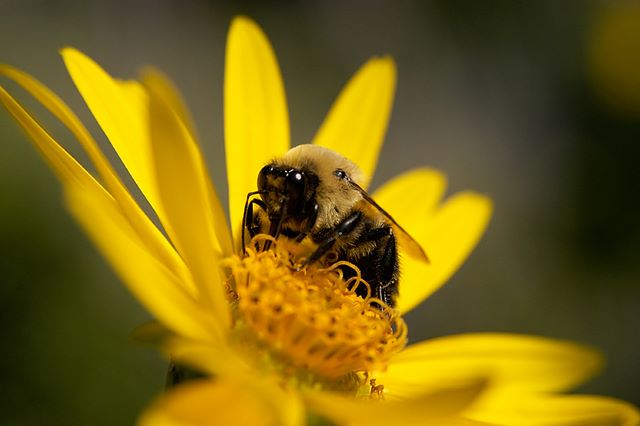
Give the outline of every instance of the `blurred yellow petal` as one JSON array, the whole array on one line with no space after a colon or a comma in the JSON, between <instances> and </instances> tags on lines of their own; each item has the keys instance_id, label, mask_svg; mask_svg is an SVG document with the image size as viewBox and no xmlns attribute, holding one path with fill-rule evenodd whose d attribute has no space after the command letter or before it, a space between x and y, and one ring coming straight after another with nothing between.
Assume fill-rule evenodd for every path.
<instances>
[{"instance_id":1,"label":"blurred yellow petal","mask_svg":"<svg viewBox=\"0 0 640 426\"><path fill-rule=\"evenodd\" d=\"M142 210L124 186L93 138L77 117L63 101L46 87L29 75L17 69L4 65L0 65L0 74L10 78L25 89L70 130L85 150L104 181L106 187L121 207L133 227L157 258L163 262L180 277L182 282L189 291L193 290L189 272L173 248L159 230ZM51 143L52 139L38 139L34 141L42 140L44 145ZM27 117L33 127L35 121ZM48 149L63 149L57 146ZM43 146L39 149L47 149Z\"/></svg>"},{"instance_id":2,"label":"blurred yellow petal","mask_svg":"<svg viewBox=\"0 0 640 426\"><path fill-rule=\"evenodd\" d=\"M172 110L176 113L191 135L194 141L198 141L198 136L192 116L179 91L170 79L161 71L153 67L145 67L141 73L142 79L147 86L152 85L157 93L161 93L163 98L170 106Z\"/></svg>"},{"instance_id":3,"label":"blurred yellow petal","mask_svg":"<svg viewBox=\"0 0 640 426\"><path fill-rule=\"evenodd\" d=\"M175 360L212 376L219 380L239 385L242 390L256 396L260 401L277 419L276 425L303 425L304 409L299 393L282 385L282 376L256 370L255 365L245 359L246 352L238 352L237 348L227 345L212 345L205 342L185 338L181 336L175 336L166 341L161 347Z\"/></svg>"},{"instance_id":4,"label":"blurred yellow petal","mask_svg":"<svg viewBox=\"0 0 640 426\"><path fill-rule=\"evenodd\" d=\"M149 202L169 234L173 232L172 225L166 216L159 194L151 140L149 132L149 118L147 93L139 83L132 81L123 82L115 80L90 58L78 50L67 47L60 52L71 77L90 110L136 183Z\"/></svg>"},{"instance_id":5,"label":"blurred yellow petal","mask_svg":"<svg viewBox=\"0 0 640 426\"><path fill-rule=\"evenodd\" d=\"M53 114L67 127L72 131L88 154L101 174L109 174L110 167L106 159L95 142L84 127L77 118L64 103L64 102L39 82L29 75L15 68L5 65L0 65L0 74L11 79L22 87L35 98L48 110Z\"/></svg>"},{"instance_id":6,"label":"blurred yellow petal","mask_svg":"<svg viewBox=\"0 0 640 426\"><path fill-rule=\"evenodd\" d=\"M640 117L640 62L638 58L640 50L640 4L636 2L604 2L601 7L594 8L590 17L588 26L585 31L586 75L593 91L614 110L612 114L622 113L636 120Z\"/></svg>"},{"instance_id":7,"label":"blurred yellow petal","mask_svg":"<svg viewBox=\"0 0 640 426\"><path fill-rule=\"evenodd\" d=\"M380 152L387 129L394 98L396 81L396 68L393 59L388 57L370 59L352 78L345 87L335 102L315 138L314 143L331 149L356 162L363 172L364 180L361 186L367 187L374 173Z\"/></svg>"},{"instance_id":8,"label":"blurred yellow petal","mask_svg":"<svg viewBox=\"0 0 640 426\"><path fill-rule=\"evenodd\" d=\"M195 140L192 132L182 119L182 114L187 114L184 110L180 112L175 108L182 109L179 105L175 105L177 93L169 92L168 83L158 75L143 75L145 85L149 90L153 90L154 96L162 101L171 115L171 121L182 128L181 134L182 138L167 142L175 144L183 144L194 162L193 172L182 177L187 181L197 178L201 181L200 185L204 186L207 198L205 202L210 204L207 214L213 215L215 241L225 256L232 254L231 236L228 230L226 217L218 196L213 186L199 147ZM142 84L136 81L117 82L123 93L137 113L139 121L144 124L150 147L150 163L155 176L154 183L157 200L154 207L164 228L173 242L185 239L176 234L175 226L163 202L163 188L158 188L161 183L156 176L174 168L167 164L159 165L155 150L159 139L167 137L162 133L153 131L153 126L157 125L150 115L150 104L149 95Z\"/></svg>"},{"instance_id":9,"label":"blurred yellow petal","mask_svg":"<svg viewBox=\"0 0 640 426\"><path fill-rule=\"evenodd\" d=\"M225 223L215 222L222 214L217 200L210 200L210 185L206 167L199 151L189 132L180 119L162 97L162 93L157 93L152 84L149 88L149 120L153 154L157 169L158 196L172 230L171 235L173 242L189 267L205 304L223 327L228 328L230 324L230 314L221 269L219 264L225 254L224 240L219 239L227 236ZM217 218L214 212L218 208Z\"/></svg>"},{"instance_id":10,"label":"blurred yellow petal","mask_svg":"<svg viewBox=\"0 0 640 426\"><path fill-rule=\"evenodd\" d=\"M220 341L223 333L219 325L181 287L177 279L166 267L151 256L142 242L138 239L127 221L122 215L114 200L99 185L92 188L71 184L65 187L65 193L68 206L71 212L89 235L102 253L109 261L129 289L149 312L169 328L180 334L197 339Z\"/></svg>"},{"instance_id":11,"label":"blurred yellow petal","mask_svg":"<svg viewBox=\"0 0 640 426\"><path fill-rule=\"evenodd\" d=\"M435 388L441 383L453 383L482 375L490 378L490 388L514 394L518 392L552 392L568 390L582 383L595 374L602 364L601 356L593 349L570 342L521 335L482 333L484 334L466 334L433 339L409 346L391 360L387 371L376 375L378 382L385 385L385 391L393 396L406 397Z\"/></svg>"},{"instance_id":12,"label":"blurred yellow petal","mask_svg":"<svg viewBox=\"0 0 640 426\"><path fill-rule=\"evenodd\" d=\"M272 412L259 398L237 385L219 380L200 380L181 385L158 399L142 416L138 423L141 426L199 426L236 425L240 426L251 425L259 426L278 425L276 413Z\"/></svg>"},{"instance_id":13,"label":"blurred yellow petal","mask_svg":"<svg viewBox=\"0 0 640 426\"><path fill-rule=\"evenodd\" d=\"M457 418L459 414L471 405L481 393L485 386L485 382L475 379L454 387L444 384L436 391L420 395L401 401L383 401L372 399L356 399L335 393L312 391L304 391L304 397L311 410L339 424L370 426L378 425L382 426L395 425L471 425L475 422Z\"/></svg>"},{"instance_id":14,"label":"blurred yellow petal","mask_svg":"<svg viewBox=\"0 0 640 426\"><path fill-rule=\"evenodd\" d=\"M241 353L236 351L228 345L212 345L205 342L189 339L179 336L174 336L162 344L163 349L170 354L171 358L183 364L188 365L204 373L212 375L216 381L232 384L237 389L239 398L249 397L260 404L265 410L269 418L277 419L274 424L279 425L303 425L304 409L298 393L283 389L281 385L281 377L260 373L255 370L255 366L246 363Z\"/></svg>"},{"instance_id":15,"label":"blurred yellow petal","mask_svg":"<svg viewBox=\"0 0 640 426\"><path fill-rule=\"evenodd\" d=\"M230 378L237 380L242 377L249 377L254 371L244 358L230 346L226 345L213 346L205 342L186 338L179 336L172 336L161 343L160 348L174 360L180 363L191 367L197 370L215 377Z\"/></svg>"},{"instance_id":16,"label":"blurred yellow petal","mask_svg":"<svg viewBox=\"0 0 640 426\"><path fill-rule=\"evenodd\" d=\"M492 398L480 403L478 407L473 407L467 415L472 418L498 425L537 426L638 426L640 422L640 415L635 407L625 402L611 398L586 395L538 395L532 396L516 395L506 392L502 398Z\"/></svg>"},{"instance_id":17,"label":"blurred yellow petal","mask_svg":"<svg viewBox=\"0 0 640 426\"><path fill-rule=\"evenodd\" d=\"M468 191L459 193L449 198L434 213L423 215L419 213L426 209L421 205L420 197L411 196L415 203L413 211L404 215L402 225L422 245L430 260L429 264L406 255L401 261L401 277L397 307L403 313L408 312L439 288L453 275L467 258L482 236L488 224L492 211L492 204L488 197Z\"/></svg>"},{"instance_id":18,"label":"blurred yellow petal","mask_svg":"<svg viewBox=\"0 0 640 426\"><path fill-rule=\"evenodd\" d=\"M203 212L207 216L211 213L211 220L216 241L225 257L232 254L232 244L225 212L221 204L220 199L213 185L203 156L194 136L194 131L189 126L185 120L190 120L186 108L180 100L179 94L165 77L156 71L142 74L143 83L147 88L167 109L167 113L171 115L171 121L180 128L179 134L183 137L165 143L182 144L192 165L188 170L182 172L186 175L181 178L194 181L189 185L202 187L202 193L203 202L208 204ZM155 144L157 138L167 138L164 134L151 133ZM157 173L164 173L166 169L156 163ZM150 127L155 123L150 122Z\"/></svg>"},{"instance_id":19,"label":"blurred yellow petal","mask_svg":"<svg viewBox=\"0 0 640 426\"><path fill-rule=\"evenodd\" d=\"M89 187L93 185L98 185L90 174L72 157L45 131L44 131L22 106L0 86L0 101L14 118L21 126L33 141L36 147L50 165L61 181L66 184L75 184L84 187Z\"/></svg>"},{"instance_id":20,"label":"blurred yellow petal","mask_svg":"<svg viewBox=\"0 0 640 426\"><path fill-rule=\"evenodd\" d=\"M224 88L224 118L226 162L228 180L230 220L235 242L239 242L243 209L248 192L255 191L258 172L272 158L283 154L288 150L290 143L288 110L280 71L270 43L258 25L247 17L237 17L232 22L227 41Z\"/></svg>"}]
</instances>

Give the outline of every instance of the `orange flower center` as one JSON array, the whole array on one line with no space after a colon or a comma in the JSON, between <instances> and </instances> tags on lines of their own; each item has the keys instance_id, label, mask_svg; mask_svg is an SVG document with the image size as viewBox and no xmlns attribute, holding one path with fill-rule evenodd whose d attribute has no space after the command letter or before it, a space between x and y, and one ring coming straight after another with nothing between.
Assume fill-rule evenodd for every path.
<instances>
[{"instance_id":1,"label":"orange flower center","mask_svg":"<svg viewBox=\"0 0 640 426\"><path fill-rule=\"evenodd\" d=\"M369 285L360 276L356 267L345 262L338 262L327 268L313 265L299 270L294 266L290 252L283 249L281 244L273 244L269 251L256 251L250 243L244 256L233 256L225 261L233 277L233 285L237 298L238 323L246 325L258 339L289 365L312 373L326 379L337 379L349 374L384 369L391 356L406 345L407 327L399 313L374 297L361 298L355 294L356 288ZM339 266L353 268L358 275L345 281Z\"/></svg>"}]
</instances>

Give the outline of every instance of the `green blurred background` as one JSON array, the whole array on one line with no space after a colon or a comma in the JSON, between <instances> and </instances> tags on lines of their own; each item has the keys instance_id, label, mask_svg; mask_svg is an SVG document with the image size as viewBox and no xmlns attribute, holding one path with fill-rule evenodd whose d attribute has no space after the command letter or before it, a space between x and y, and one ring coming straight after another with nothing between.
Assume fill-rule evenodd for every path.
<instances>
[{"instance_id":1,"label":"green blurred background","mask_svg":"<svg viewBox=\"0 0 640 426\"><path fill-rule=\"evenodd\" d=\"M105 142L65 72L57 50L67 44L82 49L118 77L132 77L144 64L154 64L168 73L182 90L194 113L216 185L224 189L222 85L226 31L233 15L244 12L258 21L270 37L278 55L288 94L294 143L308 142L343 83L370 55L391 53L397 60L399 80L395 109L374 186L411 167L437 167L448 174L452 191L470 188L489 194L495 201L495 215L483 241L460 272L441 290L408 317L412 341L458 332L495 331L529 333L575 340L600 347L609 359L605 372L579 391L606 394L640 404L640 302L639 273L640 225L638 192L640 140L640 2L628 1L366 1L352 2L330 1L225 2L156 0L121 2L0 0L0 60L29 71L58 92ZM162 390L166 365L160 355L131 341L130 331L148 318L64 210L58 183L7 113L0 111L0 328L0 425L131 425L140 409ZM42 120L74 153L80 152L70 136L45 113Z\"/></svg>"}]
</instances>

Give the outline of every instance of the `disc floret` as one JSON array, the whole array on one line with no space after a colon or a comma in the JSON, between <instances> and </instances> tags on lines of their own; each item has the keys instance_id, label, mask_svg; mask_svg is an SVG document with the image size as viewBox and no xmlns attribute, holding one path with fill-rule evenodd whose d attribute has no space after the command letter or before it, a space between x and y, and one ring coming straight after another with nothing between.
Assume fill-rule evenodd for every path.
<instances>
[{"instance_id":1,"label":"disc floret","mask_svg":"<svg viewBox=\"0 0 640 426\"><path fill-rule=\"evenodd\" d=\"M226 259L226 266L230 269L233 280L232 286L237 296L237 319L236 328L251 335L271 352L272 358L288 365L299 374L312 374L320 382L344 382L346 376L384 369L391 356L401 350L406 345L407 327L398 312L367 292L367 297L356 296L356 289L362 286L368 289L369 285L361 278L359 270L346 262L337 262L325 267L316 264L299 269L291 254L279 244L273 244L268 251L256 250L256 238L242 256L236 255ZM342 268L353 268L355 276L345 281Z\"/></svg>"}]
</instances>

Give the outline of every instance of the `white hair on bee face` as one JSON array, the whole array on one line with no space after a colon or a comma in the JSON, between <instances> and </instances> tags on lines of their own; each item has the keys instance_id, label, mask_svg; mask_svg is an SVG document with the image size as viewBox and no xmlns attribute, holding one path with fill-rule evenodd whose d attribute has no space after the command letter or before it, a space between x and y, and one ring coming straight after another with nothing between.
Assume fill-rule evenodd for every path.
<instances>
[{"instance_id":1,"label":"white hair on bee face","mask_svg":"<svg viewBox=\"0 0 640 426\"><path fill-rule=\"evenodd\" d=\"M332 175L336 169L343 170L351 180L359 185L362 184L364 177L360 169L355 163L332 150L318 145L306 144L302 144L290 149L282 158L283 162L291 166L303 168L308 165L312 164L319 176L326 177Z\"/></svg>"}]
</instances>

